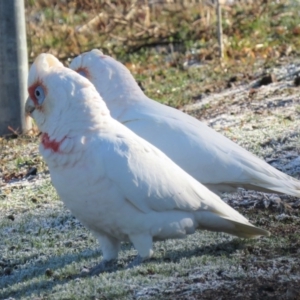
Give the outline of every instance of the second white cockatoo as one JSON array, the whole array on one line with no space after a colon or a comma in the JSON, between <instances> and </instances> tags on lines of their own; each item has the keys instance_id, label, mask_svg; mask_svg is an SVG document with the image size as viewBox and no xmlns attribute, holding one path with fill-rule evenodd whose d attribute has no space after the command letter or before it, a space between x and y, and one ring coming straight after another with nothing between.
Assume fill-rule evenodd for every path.
<instances>
[{"instance_id":1,"label":"second white cockatoo","mask_svg":"<svg viewBox=\"0 0 300 300\"><path fill-rule=\"evenodd\" d=\"M170 238L181 238L188 234L193 234L197 228L224 232L241 237L256 237L262 235L269 236L268 232L254 226L244 217L178 166L162 152L111 117L107 107L90 81L70 69L65 67L51 54L42 54L37 57L30 70L28 80L29 97L26 103L26 112L32 116L41 132L40 152L48 165L52 182L60 198L71 211L99 240L103 254L103 260L100 265L92 269L92 274L104 271L109 261L116 259L122 241L131 241L140 255L132 264L133 265L152 256L152 240L162 240Z\"/></svg>"},{"instance_id":2,"label":"second white cockatoo","mask_svg":"<svg viewBox=\"0 0 300 300\"><path fill-rule=\"evenodd\" d=\"M147 97L140 88L129 70L121 63L97 50L93 50L77 56L71 63L69 67L87 78L93 83L110 110L111 116L129 128L134 132L158 148L183 169L211 190L215 192L234 191L238 187L267 192L275 192L300 197L300 181L286 175L230 140L196 119L178 110L161 104Z\"/></svg>"}]
</instances>

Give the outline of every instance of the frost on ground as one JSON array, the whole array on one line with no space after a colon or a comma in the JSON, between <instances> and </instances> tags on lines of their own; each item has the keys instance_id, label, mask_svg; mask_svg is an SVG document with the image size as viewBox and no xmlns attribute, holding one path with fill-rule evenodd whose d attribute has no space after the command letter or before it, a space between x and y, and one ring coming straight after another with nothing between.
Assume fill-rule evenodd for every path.
<instances>
[{"instance_id":1,"label":"frost on ground","mask_svg":"<svg viewBox=\"0 0 300 300\"><path fill-rule=\"evenodd\" d=\"M40 164L36 142L32 142L10 149L8 145L1 149L2 156L7 152L5 164L1 165L0 220L0 299L300 299L300 242L298 233L300 221L299 212L300 200L286 195L266 194L257 192L240 190L234 194L224 194L223 199L246 216L255 224L269 230L273 236L256 240L243 240L223 234L204 232L199 232L183 240L171 240L155 243L155 255L150 261L130 270L123 268L137 254L130 244L123 244L119 262L115 271L95 277L83 277L81 270L96 265L101 259L101 253L93 236L71 215L58 198L50 182L50 178L46 168L41 168L37 175L8 177L7 170L16 159L21 163ZM299 65L293 64L273 70L279 81L260 87L257 81L250 84L228 89L221 93L207 96L197 103L184 108L187 112L199 118L218 131L267 161L275 167L297 178L300 177L299 141L300 123L300 105L299 88L294 86L293 79L299 69ZM24 159L15 158L16 153Z\"/></svg>"}]
</instances>

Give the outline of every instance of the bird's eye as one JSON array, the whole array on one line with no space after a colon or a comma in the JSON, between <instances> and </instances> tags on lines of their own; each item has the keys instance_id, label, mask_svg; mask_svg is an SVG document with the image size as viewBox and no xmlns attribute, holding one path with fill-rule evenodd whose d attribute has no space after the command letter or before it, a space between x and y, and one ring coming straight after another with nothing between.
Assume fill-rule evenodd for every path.
<instances>
[{"instance_id":1,"label":"bird's eye","mask_svg":"<svg viewBox=\"0 0 300 300\"><path fill-rule=\"evenodd\" d=\"M41 86L37 86L34 92L36 98L39 105L41 105L43 103L45 96L44 90Z\"/></svg>"},{"instance_id":2,"label":"bird's eye","mask_svg":"<svg viewBox=\"0 0 300 300\"><path fill-rule=\"evenodd\" d=\"M79 71L78 69L78 74L79 74L84 77L86 77L86 72L84 70L80 69Z\"/></svg>"}]
</instances>

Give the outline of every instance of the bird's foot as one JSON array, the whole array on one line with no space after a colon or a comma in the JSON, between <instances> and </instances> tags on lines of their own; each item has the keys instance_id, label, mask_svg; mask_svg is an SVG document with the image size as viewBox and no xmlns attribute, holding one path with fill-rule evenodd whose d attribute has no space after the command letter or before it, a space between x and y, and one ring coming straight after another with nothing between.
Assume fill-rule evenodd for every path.
<instances>
[{"instance_id":1,"label":"bird's foot","mask_svg":"<svg viewBox=\"0 0 300 300\"><path fill-rule=\"evenodd\" d=\"M108 272L114 270L116 266L117 261L115 258L114 260L106 261L108 260L103 260L97 265L96 266L89 269L85 269L81 271L82 275L88 276L86 275L93 276L101 274L99 273Z\"/></svg>"}]
</instances>

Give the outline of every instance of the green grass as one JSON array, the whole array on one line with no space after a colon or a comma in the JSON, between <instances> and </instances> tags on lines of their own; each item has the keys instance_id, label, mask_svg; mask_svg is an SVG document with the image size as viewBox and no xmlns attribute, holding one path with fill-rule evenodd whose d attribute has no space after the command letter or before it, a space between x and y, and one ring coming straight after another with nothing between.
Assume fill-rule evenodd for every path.
<instances>
[{"instance_id":1,"label":"green grass","mask_svg":"<svg viewBox=\"0 0 300 300\"><path fill-rule=\"evenodd\" d=\"M82 270L95 266L103 258L97 242L90 232L81 225L63 205L51 184L47 169L37 152L37 140L20 137L16 139L2 139L0 157L6 172L20 172L32 161L36 162L39 170L37 178L30 182L24 179L1 187L0 202L0 299L96 299L185 299L192 296L198 299L208 299L224 297L234 299L239 294L258 299L256 295L266 295L271 292L273 298L285 294L289 285L297 287L300 279L299 269L295 267L299 264L298 250L300 238L298 230L300 221L298 208L288 212L291 216L286 217L271 205L268 209L260 207L244 208L238 205L237 209L255 224L271 231L271 237L254 240L243 240L222 234L199 231L183 240L171 240L154 243L154 258L133 269L126 269L126 265L133 259L136 253L131 244L126 243L122 244L117 269L110 273L104 273L94 277L81 275ZM235 116L245 120L245 125L261 125L259 129L251 130L237 124L228 125L229 129L215 126L219 130L251 151L263 157L278 157L284 161L287 148L297 152L298 136L289 136L293 129L296 133L299 129L299 113L295 113L295 120L286 122L283 116L294 107L297 112L297 89L291 95L288 84L286 89L282 88L280 98L291 97L295 103L278 111L270 111L268 119L262 115L255 115L249 110ZM263 106L265 102L273 102L280 96L273 92L278 87L266 88L271 97L263 100L264 88L260 89L253 100ZM220 98L226 110L235 98ZM259 197L263 203L264 196L250 192L239 198ZM214 110L218 103L211 101L207 111ZM226 195L224 199L230 201L238 195ZM247 102L246 90L239 95ZM286 197L283 202L297 201ZM273 142L267 143L270 138Z\"/></svg>"},{"instance_id":2,"label":"green grass","mask_svg":"<svg viewBox=\"0 0 300 300\"><path fill-rule=\"evenodd\" d=\"M136 253L131 244L123 243L116 271L93 277L80 275L83 269L94 266L101 261L102 255L96 240L70 213L59 199L51 183L47 167L38 153L38 138L20 137L13 139L0 138L0 177L5 181L15 181L8 184L0 182L0 299L193 299L263 299L285 297L292 287L298 291L300 277L299 268L299 209L294 209L290 212L291 218L282 218L281 212L273 207L235 207L255 224L271 231L271 237L254 240L242 240L227 235L200 231L184 240L170 240L153 244L155 252L153 259L133 269L126 269L126 265L133 259ZM234 76L238 77L234 85L241 86L260 78L264 72L273 70L288 62L295 62L299 52L299 36L296 29L299 23L298 4L294 7L285 5L285 1L260 3L254 6L234 6L231 10L223 11L223 22L226 38L224 62L220 63L217 57L215 26L213 21L206 27L200 23L193 24L199 12L192 7L172 14L163 10L152 21L162 35L158 38L151 32L145 33L140 40L129 39L140 29L118 25L111 31L114 35L126 38L126 42L119 41L107 34L101 34L101 27L84 34L75 33L75 27L85 23L102 10L112 15L113 8L101 5L100 1L70 1L66 4L38 0L26 2L28 20L40 11L45 16L44 22L35 24L32 20L27 24L30 59L47 50L67 62L68 58L94 47L104 48L105 52L116 57L126 64L137 80L141 82L148 96L171 106L179 107L227 89L228 81ZM207 122L216 129L261 157L279 159L285 167L290 161L288 155L299 152L299 114L298 91L289 81L286 86L266 90L260 87L251 98L248 90L215 100L200 102L201 107L191 113ZM266 110L266 101L276 102L276 97L294 100L292 105ZM223 196L228 200L246 197L264 199L260 193ZM39 176L28 180L23 177L32 166L37 167ZM151 43L167 42L167 46L136 48L146 42ZM184 62L191 59L201 62L199 67L184 68ZM252 103L262 106L266 115L253 113ZM180 42L180 47L171 53L168 42ZM137 14L133 20L142 24L142 14ZM224 124L222 118L233 112L232 118ZM294 177L299 175L294 169L287 169ZM297 201L283 196L283 201Z\"/></svg>"},{"instance_id":3,"label":"green grass","mask_svg":"<svg viewBox=\"0 0 300 300\"><path fill-rule=\"evenodd\" d=\"M133 269L128 270L123 267L136 254L130 245L124 244L122 248L118 270L112 273L105 273L95 277L80 277L80 270L97 264L101 259L101 252L97 251L98 246L91 234L68 212L56 198L55 194L45 185L46 192L53 197L52 201L45 201L42 206L15 213L15 220L1 220L1 265L3 269L0 279L0 298L5 299L11 297L18 299L130 299L139 295L143 298L147 290L153 298L163 298L169 295L184 294L183 285L188 293L197 288L197 282L202 282L202 288L214 281L220 285L224 284L221 273L234 280L242 281L255 275L259 267L254 266L261 262L261 272L265 277L272 276L272 265L267 261L273 261L277 257L290 257L290 252L283 249L292 238L296 242L300 236L295 232L288 236L280 235L253 241L249 241L232 238L224 234L198 232L184 240L171 240L155 243L155 254L153 260ZM273 220L268 226L272 231L283 225ZM259 221L260 214L255 213L252 217ZM9 276L2 274L8 270L12 269Z\"/></svg>"}]
</instances>

